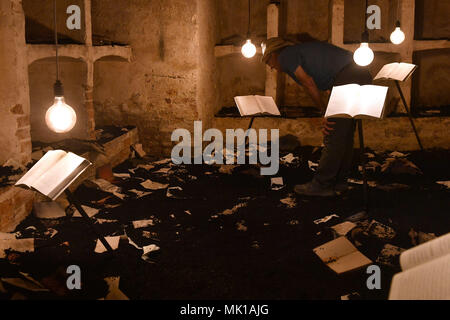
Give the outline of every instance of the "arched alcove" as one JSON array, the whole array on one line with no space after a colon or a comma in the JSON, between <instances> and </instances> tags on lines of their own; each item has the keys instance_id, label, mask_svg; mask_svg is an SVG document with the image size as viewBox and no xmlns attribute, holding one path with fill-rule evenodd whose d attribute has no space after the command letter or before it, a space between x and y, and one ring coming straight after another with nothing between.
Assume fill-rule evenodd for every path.
<instances>
[{"instance_id":1,"label":"arched alcove","mask_svg":"<svg viewBox=\"0 0 450 320\"><path fill-rule=\"evenodd\" d=\"M60 57L60 79L63 84L66 103L73 107L77 115L77 122L74 128L70 132L63 134L52 132L47 126L45 122L45 114L47 110L53 103L54 98L53 87L56 77L55 58L46 58L37 60L30 64L28 69L29 75L30 98L31 114L30 112L31 135L32 142L51 142L58 141L69 138L78 138L83 139L88 137L88 132L87 121L88 117L85 106L85 91L84 86L86 82L87 68L86 64L83 60L64 57Z\"/></svg>"}]
</instances>

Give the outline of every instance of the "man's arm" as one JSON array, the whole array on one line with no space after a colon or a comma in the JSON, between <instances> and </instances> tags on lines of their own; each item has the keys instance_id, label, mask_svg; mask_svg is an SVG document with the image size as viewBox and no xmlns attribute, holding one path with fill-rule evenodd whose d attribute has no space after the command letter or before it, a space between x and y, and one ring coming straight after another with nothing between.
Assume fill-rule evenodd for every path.
<instances>
[{"instance_id":1,"label":"man's arm","mask_svg":"<svg viewBox=\"0 0 450 320\"><path fill-rule=\"evenodd\" d=\"M316 85L314 79L305 72L300 65L296 70L295 74L300 83L304 86L316 105L323 114L326 110L326 106L323 102L319 90ZM334 130L332 126L333 126L334 122L329 121L325 117L322 123L322 133L325 135L331 134L329 133Z\"/></svg>"},{"instance_id":2,"label":"man's arm","mask_svg":"<svg viewBox=\"0 0 450 320\"><path fill-rule=\"evenodd\" d=\"M318 107L322 113L324 113L326 109L326 107L322 100L320 93L313 78L308 75L301 66L300 66L296 69L295 74L300 83L304 86L308 93L311 97L316 105L317 109Z\"/></svg>"}]
</instances>

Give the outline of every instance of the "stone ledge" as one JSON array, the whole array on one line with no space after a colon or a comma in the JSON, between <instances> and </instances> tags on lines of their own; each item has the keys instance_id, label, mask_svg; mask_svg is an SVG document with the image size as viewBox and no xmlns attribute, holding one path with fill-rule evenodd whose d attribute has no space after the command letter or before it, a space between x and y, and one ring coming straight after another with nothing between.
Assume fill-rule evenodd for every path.
<instances>
[{"instance_id":1,"label":"stone ledge","mask_svg":"<svg viewBox=\"0 0 450 320\"><path fill-rule=\"evenodd\" d=\"M396 117L379 120L363 120L364 127L365 145L370 148L376 150L394 150L405 151L420 150L410 123L408 117ZM320 118L299 118L293 119L266 117L268 118L256 118L253 125L254 129L280 129L280 137L289 134L296 136L302 145L321 146L323 138L319 129L322 119ZM425 149L438 148L446 149L450 148L450 137L447 130L450 126L450 117L428 117L426 118L415 118L414 120L423 145ZM250 119L248 118L219 118L215 117L213 127L219 129L225 134L225 129L234 129L238 128L247 129ZM355 141L355 147L359 144L356 136Z\"/></svg>"},{"instance_id":2,"label":"stone ledge","mask_svg":"<svg viewBox=\"0 0 450 320\"><path fill-rule=\"evenodd\" d=\"M33 201L35 196L33 191L27 190L12 186L8 186L0 189L0 232L12 232L16 228L18 224L26 218L32 209Z\"/></svg>"}]
</instances>

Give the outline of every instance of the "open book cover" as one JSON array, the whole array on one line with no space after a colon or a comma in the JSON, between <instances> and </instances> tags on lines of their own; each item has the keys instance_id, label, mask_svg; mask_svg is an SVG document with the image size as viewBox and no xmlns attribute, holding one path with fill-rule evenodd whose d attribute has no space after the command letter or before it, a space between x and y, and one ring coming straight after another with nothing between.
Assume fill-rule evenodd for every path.
<instances>
[{"instance_id":1,"label":"open book cover","mask_svg":"<svg viewBox=\"0 0 450 320\"><path fill-rule=\"evenodd\" d=\"M365 118L374 119L379 119L383 117L385 104L388 88L384 86L368 85L349 84L347 85L337 86L333 88L325 115L326 118L331 117L337 117L363 119Z\"/></svg>"},{"instance_id":2,"label":"open book cover","mask_svg":"<svg viewBox=\"0 0 450 320\"><path fill-rule=\"evenodd\" d=\"M389 300L446 300L450 299L450 233L442 236L405 251L400 256L400 264L403 271L396 274L392 280L389 296Z\"/></svg>"},{"instance_id":3,"label":"open book cover","mask_svg":"<svg viewBox=\"0 0 450 320\"><path fill-rule=\"evenodd\" d=\"M405 81L413 74L417 67L417 65L406 63L399 63L395 62L397 63L392 63L384 65L374 79L375 80L379 79Z\"/></svg>"},{"instance_id":4,"label":"open book cover","mask_svg":"<svg viewBox=\"0 0 450 320\"><path fill-rule=\"evenodd\" d=\"M369 265L373 262L360 252L347 238L343 236L319 246L312 251L331 269L338 274L341 274L350 271L356 270L365 266Z\"/></svg>"},{"instance_id":5,"label":"open book cover","mask_svg":"<svg viewBox=\"0 0 450 320\"><path fill-rule=\"evenodd\" d=\"M73 153L60 150L50 150L16 183L16 186L27 188L37 191L51 199L54 200L78 177L92 164L89 161Z\"/></svg>"},{"instance_id":6,"label":"open book cover","mask_svg":"<svg viewBox=\"0 0 450 320\"><path fill-rule=\"evenodd\" d=\"M239 110L241 116L267 115L281 116L281 115L277 106L274 100L271 96L265 96L251 95L249 96L238 96L234 98L236 104Z\"/></svg>"}]
</instances>

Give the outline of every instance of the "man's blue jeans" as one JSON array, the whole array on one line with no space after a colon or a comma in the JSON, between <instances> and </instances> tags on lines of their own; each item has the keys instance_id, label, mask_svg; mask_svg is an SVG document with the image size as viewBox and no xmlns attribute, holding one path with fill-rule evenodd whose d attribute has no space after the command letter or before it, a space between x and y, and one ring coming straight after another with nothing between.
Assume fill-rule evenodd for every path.
<instances>
[{"instance_id":1,"label":"man's blue jeans","mask_svg":"<svg viewBox=\"0 0 450 320\"><path fill-rule=\"evenodd\" d=\"M336 183L345 182L350 172L351 168L353 155L354 133L356 125L356 121L351 118L328 118L329 121L334 122L333 129L330 134L324 137L324 146L318 169L313 181L324 187L334 187ZM355 63L351 63L338 73L332 86L336 86L354 83L364 85L372 83L372 77L367 69L356 65Z\"/></svg>"}]
</instances>

